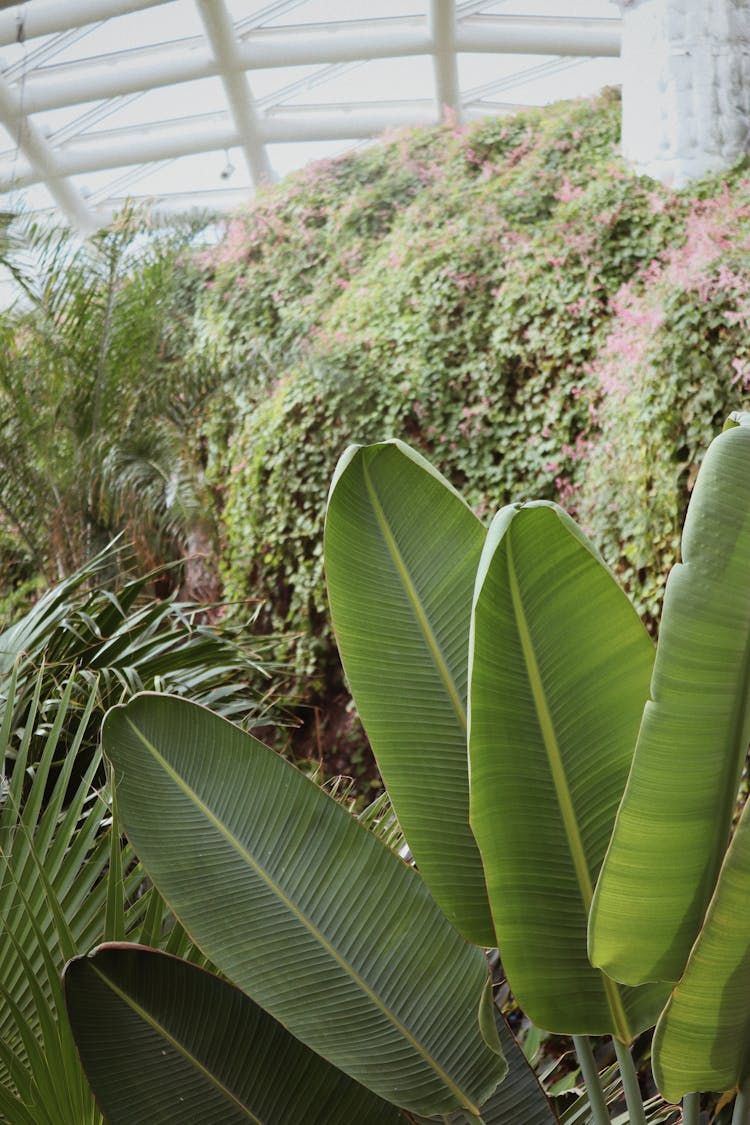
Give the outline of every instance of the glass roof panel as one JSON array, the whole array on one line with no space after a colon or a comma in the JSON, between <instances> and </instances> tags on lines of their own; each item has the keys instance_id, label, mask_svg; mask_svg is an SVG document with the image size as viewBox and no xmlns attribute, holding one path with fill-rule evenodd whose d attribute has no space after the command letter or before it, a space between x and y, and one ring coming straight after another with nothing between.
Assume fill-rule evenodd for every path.
<instances>
[{"instance_id":1,"label":"glass roof panel","mask_svg":"<svg viewBox=\"0 0 750 1125\"><path fill-rule=\"evenodd\" d=\"M519 75L515 93L523 104L540 106L553 101L588 96L607 85L616 85L620 80L620 59L593 59L571 60L561 60L560 69L553 75L538 75L524 80L523 75ZM550 83L554 84L554 97L550 98ZM561 64L568 63L567 67Z\"/></svg>"},{"instance_id":2,"label":"glass roof panel","mask_svg":"<svg viewBox=\"0 0 750 1125\"><path fill-rule=\"evenodd\" d=\"M348 141L324 141L322 142L301 142L293 144L269 144L268 149L272 165L278 176L282 178L291 172L299 169L312 162L321 160L330 159L362 146L362 142L358 144Z\"/></svg>"},{"instance_id":3,"label":"glass roof panel","mask_svg":"<svg viewBox=\"0 0 750 1125\"><path fill-rule=\"evenodd\" d=\"M565 6L564 10L559 0L498 0L494 3L490 2L482 5L482 11L491 14L555 17L568 16L579 18L619 18L620 13L616 0L575 0L575 4Z\"/></svg>"},{"instance_id":4,"label":"glass roof panel","mask_svg":"<svg viewBox=\"0 0 750 1125\"><path fill-rule=\"evenodd\" d=\"M425 17L427 12L427 0L379 0L376 7L368 0L304 0L293 7L268 20L263 26L297 26L301 24L346 22L355 20L375 18L379 20L395 17Z\"/></svg>"},{"instance_id":5,"label":"glass roof panel","mask_svg":"<svg viewBox=\"0 0 750 1125\"><path fill-rule=\"evenodd\" d=\"M203 25L193 0L169 0L169 2L150 8L111 17L88 26L87 33L58 55L57 62L66 62L102 58L113 52L137 48L147 48L157 44L193 36L203 37Z\"/></svg>"},{"instance_id":6,"label":"glass roof panel","mask_svg":"<svg viewBox=\"0 0 750 1125\"><path fill-rule=\"evenodd\" d=\"M105 119L92 126L92 131L137 125L147 126L151 123L205 113L227 112L226 96L220 77L212 77L152 89L132 99L124 99L121 107Z\"/></svg>"},{"instance_id":7,"label":"glass roof panel","mask_svg":"<svg viewBox=\"0 0 750 1125\"><path fill-rule=\"evenodd\" d=\"M280 93L287 87L296 83L313 82L318 75L328 68L320 65L272 67L249 71L247 76L249 85L256 101L267 101L271 103L276 101L276 95Z\"/></svg>"},{"instance_id":8,"label":"glass roof panel","mask_svg":"<svg viewBox=\"0 0 750 1125\"><path fill-rule=\"evenodd\" d=\"M455 0L457 31L474 37L484 26L497 50L432 56L430 0L425 0L291 0L216 0L208 7L191 0L86 0L91 23L75 26L79 5L70 5L70 26L65 26L63 0L27 0L19 9L30 30L24 41L0 46L1 80L8 96L0 113L0 149L0 207L23 192L31 207L53 195L67 217L83 229L99 221L93 208L111 196L154 193L183 205L191 190L203 198L212 193L218 202L253 190L253 182L282 175L312 159L334 155L354 146L369 143L374 129L436 119L440 95L452 102L457 77L458 101L470 117L515 105L534 105L588 93L619 80L619 59L554 55L534 38L535 54L502 54L501 17L580 18L582 35L585 21L604 17L616 25L620 14L616 0L581 0L563 6L559 0ZM15 24L0 4L3 38L15 38ZM36 37L31 12L49 20L39 28L56 30Z\"/></svg>"},{"instance_id":9,"label":"glass roof panel","mask_svg":"<svg viewBox=\"0 0 750 1125\"><path fill-rule=\"evenodd\" d=\"M426 56L407 56L399 58L379 59L360 63L356 66L331 75L331 79L306 93L302 91L294 98L295 104L349 103L354 106L361 102L434 98L434 77L431 59Z\"/></svg>"}]
</instances>

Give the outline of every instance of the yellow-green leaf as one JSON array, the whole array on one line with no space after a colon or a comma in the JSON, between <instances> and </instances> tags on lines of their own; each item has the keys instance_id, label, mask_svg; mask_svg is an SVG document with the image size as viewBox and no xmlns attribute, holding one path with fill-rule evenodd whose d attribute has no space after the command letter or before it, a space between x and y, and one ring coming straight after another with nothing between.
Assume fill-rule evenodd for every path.
<instances>
[{"instance_id":1,"label":"yellow-green leaf","mask_svg":"<svg viewBox=\"0 0 750 1125\"><path fill-rule=\"evenodd\" d=\"M626 778L653 663L653 645L630 603L574 522L557 506L541 502L502 509L491 526L477 576L471 646L470 731L471 822L483 858L500 953L513 991L532 1022L553 1032L584 1034L611 1033L626 1042L656 1019L666 995L663 988L623 989L590 965L587 955L587 921L595 884Z\"/></svg>"}]
</instances>

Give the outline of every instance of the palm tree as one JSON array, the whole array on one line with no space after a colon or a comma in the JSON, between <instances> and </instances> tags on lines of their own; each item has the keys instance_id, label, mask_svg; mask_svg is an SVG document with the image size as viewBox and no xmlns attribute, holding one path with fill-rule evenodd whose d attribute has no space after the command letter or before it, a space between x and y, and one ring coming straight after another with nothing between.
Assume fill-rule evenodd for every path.
<instances>
[{"instance_id":1,"label":"palm tree","mask_svg":"<svg viewBox=\"0 0 750 1125\"><path fill-rule=\"evenodd\" d=\"M6 251L0 243L0 261L11 267L19 285L19 300L0 317L0 551L19 573L43 573L49 582L63 578L97 553L116 532L126 527L149 565L192 554L198 544L209 557L214 549L215 529L212 496L202 473L200 431L208 400L222 390L213 371L182 361L195 285L185 254L203 224L194 221L159 229L141 215L128 210L110 228L81 244L67 233L26 222ZM211 558L205 558L185 590L186 596L214 600L221 591Z\"/></svg>"}]
</instances>

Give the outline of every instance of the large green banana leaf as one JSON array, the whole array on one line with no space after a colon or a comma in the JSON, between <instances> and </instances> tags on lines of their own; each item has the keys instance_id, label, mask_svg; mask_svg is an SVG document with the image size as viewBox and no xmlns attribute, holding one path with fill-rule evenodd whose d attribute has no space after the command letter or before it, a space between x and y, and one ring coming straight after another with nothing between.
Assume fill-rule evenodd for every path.
<instances>
[{"instance_id":1,"label":"large green banana leaf","mask_svg":"<svg viewBox=\"0 0 750 1125\"><path fill-rule=\"evenodd\" d=\"M625 1042L656 1020L666 995L665 988L622 989L588 963L587 920L596 880L625 782L653 662L653 646L634 609L574 522L557 505L541 502L504 508L491 524L478 572L472 625L469 742L472 826L482 855L501 957L512 989L532 1022L553 1032L585 1034L611 1033Z\"/></svg>"},{"instance_id":2,"label":"large green banana leaf","mask_svg":"<svg viewBox=\"0 0 750 1125\"><path fill-rule=\"evenodd\" d=\"M509 1065L507 1077L488 1101L482 1107L482 1120L485 1125L559 1125L559 1120L537 1077L501 1013L495 1010L495 1021L502 1048ZM452 1114L446 1118L413 1118L420 1125L427 1125L438 1120L444 1125L465 1125L465 1118L460 1114Z\"/></svg>"},{"instance_id":3,"label":"large green banana leaf","mask_svg":"<svg viewBox=\"0 0 750 1125\"><path fill-rule=\"evenodd\" d=\"M394 1125L408 1120L402 1111L371 1093L303 1045L238 989L214 975L183 960L139 945L108 944L68 963L64 975L66 1007L82 1063L109 1125L142 1125L146 1122L173 1125L194 1122L204 1125L338 1125Z\"/></svg>"},{"instance_id":4,"label":"large green banana leaf","mask_svg":"<svg viewBox=\"0 0 750 1125\"><path fill-rule=\"evenodd\" d=\"M496 1090L490 1101L483 1106L482 1117L486 1125L511 1125L515 1122L522 1122L526 1125L556 1125L558 1119L537 1078L501 1014L496 1012L496 1021L501 1045L509 1063L509 1072L505 1082Z\"/></svg>"},{"instance_id":5,"label":"large green banana leaf","mask_svg":"<svg viewBox=\"0 0 750 1125\"><path fill-rule=\"evenodd\" d=\"M425 1115L461 1109L471 1116L490 1095L506 1071L491 1016L487 966L482 952L466 944L440 912L421 878L300 772L249 735L197 705L169 697L143 695L109 713L103 728L103 746L115 770L119 812L128 834L151 878L194 940L216 966L313 1050L389 1101Z\"/></svg>"},{"instance_id":6,"label":"large green banana leaf","mask_svg":"<svg viewBox=\"0 0 750 1125\"><path fill-rule=\"evenodd\" d=\"M345 671L397 815L423 877L448 918L470 941L490 947L495 944L481 863L469 825L466 722L468 640L473 583L485 536L484 528L455 490L419 455L400 442L392 441L366 447L350 447L341 458L332 484L326 520L325 545L327 581L333 621Z\"/></svg>"},{"instance_id":7,"label":"large green banana leaf","mask_svg":"<svg viewBox=\"0 0 750 1125\"><path fill-rule=\"evenodd\" d=\"M750 1076L750 910L750 805L746 805L735 836L728 851L700 933L692 950L682 978L677 985L657 1025L652 1052L654 1076L660 1090L669 1101L676 1101L686 1093L698 1090L725 1090L744 1083Z\"/></svg>"},{"instance_id":8,"label":"large green banana leaf","mask_svg":"<svg viewBox=\"0 0 750 1125\"><path fill-rule=\"evenodd\" d=\"M645 709L630 776L596 892L591 919L592 960L621 981L678 980L699 929L723 859L750 732L750 440L750 428L743 424L720 435L711 445L700 470L684 526L681 564L675 566L668 580L651 693Z\"/></svg>"}]
</instances>

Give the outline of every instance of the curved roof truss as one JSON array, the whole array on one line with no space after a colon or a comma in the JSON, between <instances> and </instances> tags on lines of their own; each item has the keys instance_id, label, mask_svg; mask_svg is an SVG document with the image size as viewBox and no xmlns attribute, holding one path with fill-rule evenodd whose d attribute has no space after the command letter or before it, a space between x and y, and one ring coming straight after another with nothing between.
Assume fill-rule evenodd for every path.
<instances>
[{"instance_id":1,"label":"curved roof truss","mask_svg":"<svg viewBox=\"0 0 750 1125\"><path fill-rule=\"evenodd\" d=\"M226 151L225 180L234 172L228 151L240 149L253 186L274 179L269 147L292 142L363 141L399 125L437 121L448 112L460 120L492 112L511 112L525 103L512 97L519 84L549 79L587 59L615 59L621 50L618 8L607 0L588 0L605 15L567 16L523 13L529 1L417 0L379 5L379 17L347 18L358 6L351 1L345 19L322 19L324 0L67 0L30 0L0 9L0 119L11 145L0 153L0 193L42 184L71 223L84 233L106 222L124 193L147 174L189 155ZM380 88L359 100L341 96L350 72L375 61L407 60L413 71L426 59L432 80L417 96L393 97L393 88ZM197 112L168 112L128 121L128 111L152 92L172 88L185 104L211 79L212 98ZM460 58L505 59L490 79L472 83L473 67L459 66ZM137 32L150 19L155 26L187 33L149 38ZM164 192L167 203L202 199L190 191ZM99 187L88 191L81 177L107 173ZM321 103L310 92L327 89L333 96ZM109 50L95 50L106 31ZM234 202L227 191L211 194Z\"/></svg>"}]
</instances>

